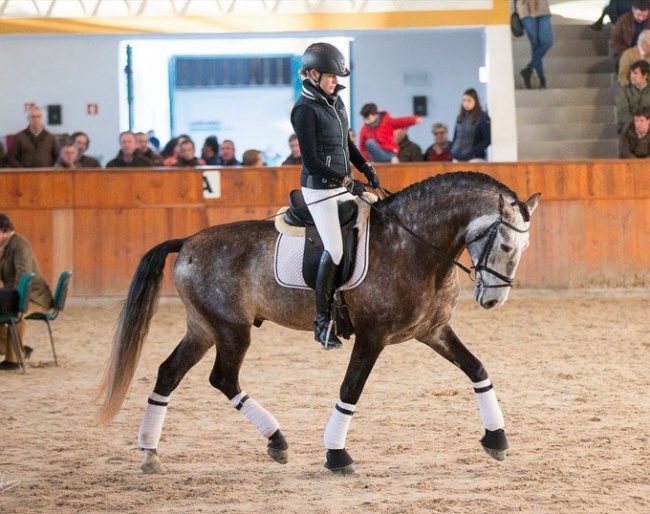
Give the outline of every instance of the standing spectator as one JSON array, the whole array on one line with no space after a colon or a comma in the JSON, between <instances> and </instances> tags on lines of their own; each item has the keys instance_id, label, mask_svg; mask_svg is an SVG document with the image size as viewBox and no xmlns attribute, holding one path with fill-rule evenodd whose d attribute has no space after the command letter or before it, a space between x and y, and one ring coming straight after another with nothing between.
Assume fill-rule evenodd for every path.
<instances>
[{"instance_id":1,"label":"standing spectator","mask_svg":"<svg viewBox=\"0 0 650 514\"><path fill-rule=\"evenodd\" d=\"M124 131L119 135L120 150L115 158L107 163L106 168L121 167L151 167L152 165L151 161L141 156L137 152L137 141L134 133L130 131Z\"/></svg>"},{"instance_id":2,"label":"standing spectator","mask_svg":"<svg viewBox=\"0 0 650 514\"><path fill-rule=\"evenodd\" d=\"M432 132L434 136L434 143L426 149L423 159L425 161L452 161L451 149L451 145L448 139L448 128L446 124L438 122L434 124L432 128Z\"/></svg>"},{"instance_id":3,"label":"standing spectator","mask_svg":"<svg viewBox=\"0 0 650 514\"><path fill-rule=\"evenodd\" d=\"M622 130L619 140L619 158L646 158L650 157L650 109L643 107L639 107L634 113L633 121L629 122Z\"/></svg>"},{"instance_id":4,"label":"standing spectator","mask_svg":"<svg viewBox=\"0 0 650 514\"><path fill-rule=\"evenodd\" d=\"M619 133L633 118L633 113L640 107L645 107L650 108L650 85L647 80L650 74L650 65L645 61L641 60L634 63L631 67L629 77L630 82L625 86L618 88L616 95L616 107L617 129Z\"/></svg>"},{"instance_id":5,"label":"standing spectator","mask_svg":"<svg viewBox=\"0 0 650 514\"><path fill-rule=\"evenodd\" d=\"M151 146L156 152L160 152L160 140L156 137L155 132L154 130L149 130L147 133L148 139Z\"/></svg>"},{"instance_id":6,"label":"standing spectator","mask_svg":"<svg viewBox=\"0 0 650 514\"><path fill-rule=\"evenodd\" d=\"M143 157L151 161L152 165L157 166L161 166L164 160L162 156L155 151L150 147L149 138L144 132L139 132L135 134L138 147L137 152Z\"/></svg>"},{"instance_id":7,"label":"standing spectator","mask_svg":"<svg viewBox=\"0 0 650 514\"><path fill-rule=\"evenodd\" d=\"M464 92L461 104L460 112L457 118L451 152L454 161L467 162L485 161L487 158L487 149L491 143L490 119L486 112L482 110L478 94L475 89L471 88Z\"/></svg>"},{"instance_id":8,"label":"standing spectator","mask_svg":"<svg viewBox=\"0 0 650 514\"><path fill-rule=\"evenodd\" d=\"M553 33L551 21L551 14L548 0L516 0L517 9L522 21L523 26L529 40L531 48L531 59L527 66L520 72L525 84L526 89L531 89L532 85L531 78L534 69L537 73L541 89L545 89L547 84L543 63L543 58L551 48L553 44Z\"/></svg>"},{"instance_id":9,"label":"standing spectator","mask_svg":"<svg viewBox=\"0 0 650 514\"><path fill-rule=\"evenodd\" d=\"M221 166L236 166L242 164L236 159L235 152L235 148L234 144L232 140L225 140L221 143L220 152Z\"/></svg>"},{"instance_id":10,"label":"standing spectator","mask_svg":"<svg viewBox=\"0 0 650 514\"><path fill-rule=\"evenodd\" d=\"M217 137L213 135L206 137L202 149L201 156L207 165L220 165L221 163L219 156L219 145Z\"/></svg>"},{"instance_id":11,"label":"standing spectator","mask_svg":"<svg viewBox=\"0 0 650 514\"><path fill-rule=\"evenodd\" d=\"M597 21L590 25L590 28L597 31L602 31L605 17L609 17L612 24L615 24L621 15L630 11L634 0L610 0L608 4L604 7L601 15Z\"/></svg>"},{"instance_id":12,"label":"standing spectator","mask_svg":"<svg viewBox=\"0 0 650 514\"><path fill-rule=\"evenodd\" d=\"M204 160L200 159L195 156L195 147L193 142L190 138L182 141L179 145L179 155L177 160L174 164L175 167L190 167L201 166L206 164Z\"/></svg>"},{"instance_id":13,"label":"standing spectator","mask_svg":"<svg viewBox=\"0 0 650 514\"><path fill-rule=\"evenodd\" d=\"M393 119L387 111L378 111L377 105L373 103L367 103L362 108L360 113L364 120L364 124L361 129L359 137L359 149L365 159L377 162L387 162L398 163L399 146L395 141L394 134L394 130L398 128L405 128L420 123L422 116L409 116L394 118Z\"/></svg>"},{"instance_id":14,"label":"standing spectator","mask_svg":"<svg viewBox=\"0 0 650 514\"><path fill-rule=\"evenodd\" d=\"M645 29L639 35L637 45L624 51L620 59L618 71L618 82L621 87L626 86L629 82L629 75L632 64L640 60L643 60L650 63L650 29Z\"/></svg>"},{"instance_id":15,"label":"standing spectator","mask_svg":"<svg viewBox=\"0 0 650 514\"><path fill-rule=\"evenodd\" d=\"M95 158L85 155L90 143L88 135L83 132L79 131L73 133L70 137L77 149L77 167L84 168L100 168L101 166L100 162Z\"/></svg>"},{"instance_id":16,"label":"standing spectator","mask_svg":"<svg viewBox=\"0 0 650 514\"><path fill-rule=\"evenodd\" d=\"M263 155L261 151L254 149L249 149L244 152L243 157L242 165L244 166L257 167L261 167L265 166L263 159Z\"/></svg>"},{"instance_id":17,"label":"standing spectator","mask_svg":"<svg viewBox=\"0 0 650 514\"><path fill-rule=\"evenodd\" d=\"M14 139L11 146L8 151L8 166L14 168L20 168L24 167L28 168L49 167L53 166L58 157L58 147L55 136L45 129L43 123L43 113L39 106L35 106L29 111L28 118L28 127L15 135Z\"/></svg>"},{"instance_id":18,"label":"standing spectator","mask_svg":"<svg viewBox=\"0 0 650 514\"><path fill-rule=\"evenodd\" d=\"M75 145L73 140L69 139L68 142L63 145L60 151L58 160L55 164L55 168L60 168L73 169L78 167L78 151Z\"/></svg>"},{"instance_id":19,"label":"standing spectator","mask_svg":"<svg viewBox=\"0 0 650 514\"><path fill-rule=\"evenodd\" d=\"M23 274L30 272L35 274L32 280L28 307L25 314L48 311L52 305L52 293L42 274L31 245L25 237L14 231L13 224L6 214L0 213L0 287L17 288ZM19 369L19 358L14 349L9 330L8 325L0 325L0 354L5 355L5 360L0 363L0 370L12 370ZM25 321L21 321L17 325L18 338L23 356L28 359L32 352L32 348L22 345L25 328Z\"/></svg>"},{"instance_id":20,"label":"standing spectator","mask_svg":"<svg viewBox=\"0 0 650 514\"><path fill-rule=\"evenodd\" d=\"M0 143L0 168L1 168L5 167L5 163L6 159L5 149L3 144L1 140Z\"/></svg>"},{"instance_id":21,"label":"standing spectator","mask_svg":"<svg viewBox=\"0 0 650 514\"><path fill-rule=\"evenodd\" d=\"M615 60L615 66L618 68L619 61L624 51L637 45L638 37L643 30L650 28L649 11L648 0L634 0L630 10L626 13L620 16L613 29L610 40L610 48Z\"/></svg>"},{"instance_id":22,"label":"standing spectator","mask_svg":"<svg viewBox=\"0 0 650 514\"><path fill-rule=\"evenodd\" d=\"M302 165L302 159L298 139L295 133L290 136L288 141L291 153L282 163L282 165Z\"/></svg>"},{"instance_id":23,"label":"standing spectator","mask_svg":"<svg viewBox=\"0 0 650 514\"><path fill-rule=\"evenodd\" d=\"M407 133L408 128L399 128L394 130L394 137L399 146L399 152L398 154L399 162L421 162L423 157L421 147L410 140Z\"/></svg>"}]
</instances>

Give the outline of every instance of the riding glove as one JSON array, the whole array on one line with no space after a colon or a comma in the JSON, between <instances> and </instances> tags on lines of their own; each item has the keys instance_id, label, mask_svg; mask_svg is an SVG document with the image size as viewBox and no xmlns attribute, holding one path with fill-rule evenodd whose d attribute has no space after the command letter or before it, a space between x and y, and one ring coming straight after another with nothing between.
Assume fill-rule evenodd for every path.
<instances>
[{"instance_id":1,"label":"riding glove","mask_svg":"<svg viewBox=\"0 0 650 514\"><path fill-rule=\"evenodd\" d=\"M359 196L365 192L365 186L362 181L358 180L351 179L347 177L343 180L342 184L351 194L355 196Z\"/></svg>"},{"instance_id":2,"label":"riding glove","mask_svg":"<svg viewBox=\"0 0 650 514\"><path fill-rule=\"evenodd\" d=\"M378 175L372 164L366 162L363 167L363 172L368 180L371 187L375 189L379 188L380 186Z\"/></svg>"}]
</instances>

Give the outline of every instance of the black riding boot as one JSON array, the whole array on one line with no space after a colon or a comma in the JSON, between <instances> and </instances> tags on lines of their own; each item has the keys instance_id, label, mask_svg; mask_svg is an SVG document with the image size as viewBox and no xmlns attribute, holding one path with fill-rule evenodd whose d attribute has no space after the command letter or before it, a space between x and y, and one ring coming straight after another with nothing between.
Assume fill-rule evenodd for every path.
<instances>
[{"instance_id":1,"label":"black riding boot","mask_svg":"<svg viewBox=\"0 0 650 514\"><path fill-rule=\"evenodd\" d=\"M324 251L321 258L317 275L315 287L317 314L314 324L315 330L315 340L320 342L324 349L332 349L339 348L343 345L334 332L331 323L330 308L335 286L334 284L338 265L333 262L329 253ZM330 332L328 339L328 331Z\"/></svg>"}]
</instances>

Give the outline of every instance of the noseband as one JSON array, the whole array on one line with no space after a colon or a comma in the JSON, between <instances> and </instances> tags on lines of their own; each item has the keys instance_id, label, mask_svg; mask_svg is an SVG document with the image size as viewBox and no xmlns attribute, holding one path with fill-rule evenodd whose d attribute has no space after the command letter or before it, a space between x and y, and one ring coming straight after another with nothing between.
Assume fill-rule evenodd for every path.
<instances>
[{"instance_id":1,"label":"noseband","mask_svg":"<svg viewBox=\"0 0 650 514\"><path fill-rule=\"evenodd\" d=\"M500 214L496 219L489 227L477 235L470 241L465 244L467 248L472 244L486 237L488 238L481 252L481 254L475 266L472 266L476 273L484 271L494 276L505 283L501 284L489 285L478 284L478 288L492 288L511 287L514 281L514 277L508 277L488 267L487 264L489 256L493 248L493 243L500 225L502 225L518 233L527 233L529 229L522 230L509 223L504 221Z\"/></svg>"}]
</instances>

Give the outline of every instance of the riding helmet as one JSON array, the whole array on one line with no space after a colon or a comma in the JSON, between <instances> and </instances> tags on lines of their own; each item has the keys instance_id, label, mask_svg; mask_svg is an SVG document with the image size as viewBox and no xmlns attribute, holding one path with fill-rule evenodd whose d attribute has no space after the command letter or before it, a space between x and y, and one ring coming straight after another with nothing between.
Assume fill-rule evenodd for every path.
<instances>
[{"instance_id":1,"label":"riding helmet","mask_svg":"<svg viewBox=\"0 0 650 514\"><path fill-rule=\"evenodd\" d=\"M311 69L315 69L321 73L330 73L338 76L345 77L350 76L350 70L346 67L345 58L339 50L331 44L321 42L310 45L305 51L302 56L302 69L306 71Z\"/></svg>"}]
</instances>

